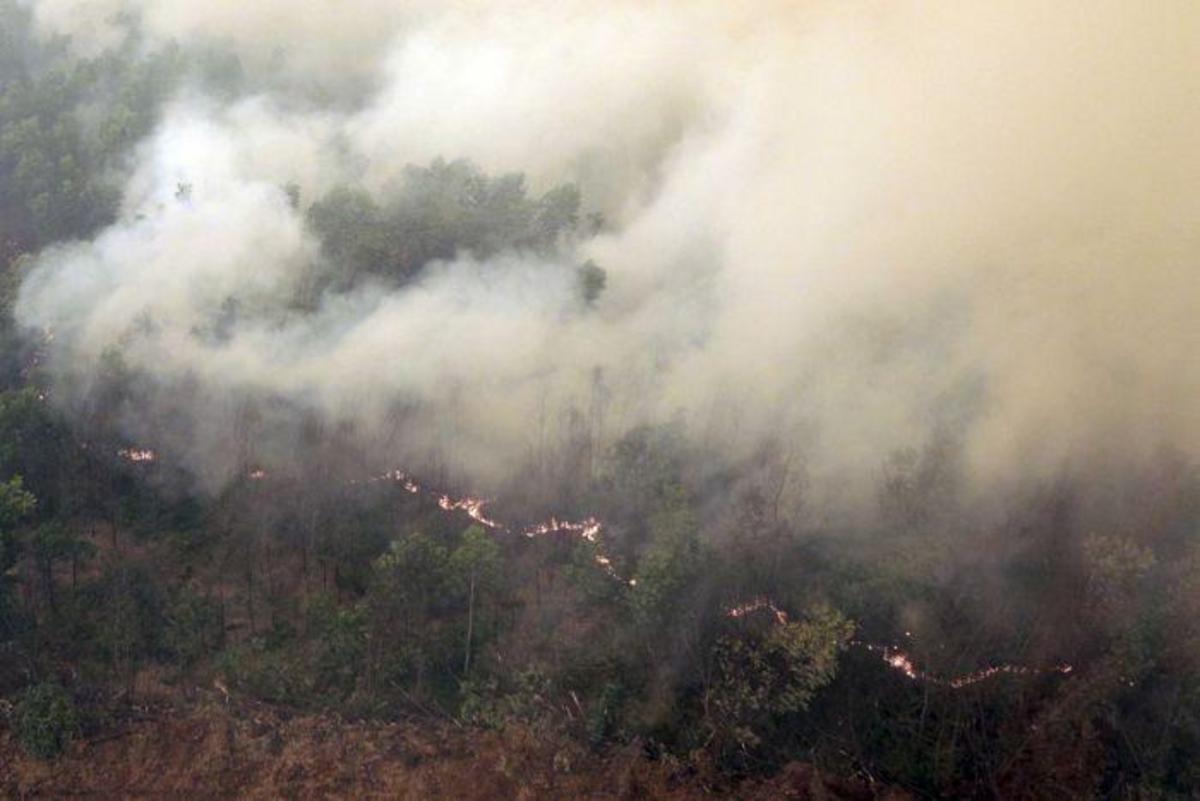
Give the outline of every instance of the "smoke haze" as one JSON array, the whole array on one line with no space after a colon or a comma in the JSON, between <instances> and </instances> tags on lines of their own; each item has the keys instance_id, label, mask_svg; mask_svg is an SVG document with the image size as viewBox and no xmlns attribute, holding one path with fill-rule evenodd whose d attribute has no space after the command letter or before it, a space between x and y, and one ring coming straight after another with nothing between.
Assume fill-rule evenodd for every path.
<instances>
[{"instance_id":1,"label":"smoke haze","mask_svg":"<svg viewBox=\"0 0 1200 801\"><path fill-rule=\"evenodd\" d=\"M962 442L969 486L991 488L1149 458L1167 446L1200 457L1200 271L1200 156L1193 138L1200 122L1200 8L1188 1L1006 2L617 3L233 2L32 0L37 25L88 54L136 35L145 47L230 48L246 70L245 89L231 97L185 85L128 166L120 220L93 238L37 254L22 288L16 314L27 328L54 332L46 353L60 403L80 404L114 348L140 379L140 411L124 422L130 436L163 442L207 487L218 487L240 468L234 421L240 398L270 399L273 416L310 415L350 428L378 460L418 467L436 462L475 485L498 488L547 441L564 441L573 412L603 407L595 436L610 440L640 423L678 420L732 458L772 439L802 449L816 503L857 503L890 453L949 434ZM426 266L411 284L328 291L298 308L323 256L304 219L308 203L343 183L386 195L404 180L404 167L466 157L490 174L522 172L536 191L572 181L607 224L548 253L470 254ZM608 271L607 288L592 306L580 299L571 268L589 258ZM229 330L211 335L232 300L239 311ZM262 459L290 445L264 438ZM298 206L284 187L300 186Z\"/></svg>"}]
</instances>

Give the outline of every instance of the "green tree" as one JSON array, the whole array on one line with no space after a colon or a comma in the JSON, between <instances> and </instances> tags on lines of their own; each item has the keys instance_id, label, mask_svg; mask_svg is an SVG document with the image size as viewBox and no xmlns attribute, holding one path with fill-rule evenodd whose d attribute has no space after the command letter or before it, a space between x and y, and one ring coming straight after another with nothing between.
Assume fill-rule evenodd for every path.
<instances>
[{"instance_id":1,"label":"green tree","mask_svg":"<svg viewBox=\"0 0 1200 801\"><path fill-rule=\"evenodd\" d=\"M151 129L160 107L182 73L183 61L173 47L148 55L134 42L91 59L76 59L61 39L44 39L33 33L28 14L20 3L0 2L0 66L0 210L0 265L21 252L32 251L58 240L85 236L113 219L120 198L109 168Z\"/></svg>"},{"instance_id":2,"label":"green tree","mask_svg":"<svg viewBox=\"0 0 1200 801\"><path fill-rule=\"evenodd\" d=\"M36 504L34 496L24 489L21 478L16 476L0 484L0 645L10 639L15 630L16 612L11 593L12 579L9 572L16 565L19 554L19 543L14 530L17 523L31 514Z\"/></svg>"},{"instance_id":3,"label":"green tree","mask_svg":"<svg viewBox=\"0 0 1200 801\"><path fill-rule=\"evenodd\" d=\"M4 482L0 482L0 532L7 532L22 519L28 516L34 510L36 503L34 496L24 488L22 476L17 475Z\"/></svg>"},{"instance_id":4,"label":"green tree","mask_svg":"<svg viewBox=\"0 0 1200 801\"><path fill-rule=\"evenodd\" d=\"M113 565L90 590L100 611L96 645L100 656L107 658L114 678L124 679L127 693L132 691L134 679L140 665L163 652L163 640L167 630L164 609L163 588L145 566L126 562Z\"/></svg>"},{"instance_id":5,"label":"green tree","mask_svg":"<svg viewBox=\"0 0 1200 801\"><path fill-rule=\"evenodd\" d=\"M91 542L79 536L73 529L59 521L50 521L35 528L30 535L30 551L42 583L42 592L52 608L56 606L57 601L55 575L55 567L59 562L70 561L73 589L76 585L78 565L95 553L95 548Z\"/></svg>"},{"instance_id":6,"label":"green tree","mask_svg":"<svg viewBox=\"0 0 1200 801\"><path fill-rule=\"evenodd\" d=\"M341 700L349 697L357 689L362 678L368 635L365 607L361 604L339 607L330 603L327 597L316 599L307 611L311 655L307 671L311 678L313 690L320 698Z\"/></svg>"},{"instance_id":7,"label":"green tree","mask_svg":"<svg viewBox=\"0 0 1200 801\"><path fill-rule=\"evenodd\" d=\"M779 623L771 614L761 615L764 619L738 622L735 629L716 642L714 679L704 693L704 724L711 745L718 754L728 756L730 752L746 753L761 744L770 728L782 719L806 709L817 690L831 682L836 673L839 654L846 648L854 630L853 624L837 611L826 606L811 607L800 620Z\"/></svg>"},{"instance_id":8,"label":"green tree","mask_svg":"<svg viewBox=\"0 0 1200 801\"><path fill-rule=\"evenodd\" d=\"M18 739L27 752L40 759L52 759L60 755L70 742L78 736L80 729L79 716L71 696L60 685L50 682L44 682L28 687L18 696L12 710L12 725Z\"/></svg>"},{"instance_id":9,"label":"green tree","mask_svg":"<svg viewBox=\"0 0 1200 801\"><path fill-rule=\"evenodd\" d=\"M474 635L477 599L493 590L497 583L501 568L501 556L499 548L494 539L479 525L472 525L463 532L460 544L450 556L450 566L460 584L465 585L467 598L467 621L464 650L463 669L464 676L470 672L473 639Z\"/></svg>"},{"instance_id":10,"label":"green tree","mask_svg":"<svg viewBox=\"0 0 1200 801\"><path fill-rule=\"evenodd\" d=\"M636 618L643 624L653 628L676 621L680 613L689 606L689 594L699 576L703 557L698 532L698 521L690 503L680 488L672 488L659 501L659 506L650 516L650 539L639 558L629 597Z\"/></svg>"},{"instance_id":11,"label":"green tree","mask_svg":"<svg viewBox=\"0 0 1200 801\"><path fill-rule=\"evenodd\" d=\"M222 643L223 636L221 611L218 603L212 599L184 588L177 591L165 609L164 630L165 646L182 667L190 667L205 655L216 651Z\"/></svg>"},{"instance_id":12,"label":"green tree","mask_svg":"<svg viewBox=\"0 0 1200 801\"><path fill-rule=\"evenodd\" d=\"M436 160L428 166L409 165L398 185L379 199L360 189L346 187L336 188L312 204L307 213L308 224L321 241L327 267L326 280L336 288L344 288L369 275L402 284L432 260L449 260L463 252L482 259L510 250L551 252L579 225L580 192L574 185L559 186L538 197L529 197L523 176L514 173L490 178L471 162ZM581 273L582 290L590 301L603 289L603 272L593 265Z\"/></svg>"},{"instance_id":13,"label":"green tree","mask_svg":"<svg viewBox=\"0 0 1200 801\"><path fill-rule=\"evenodd\" d=\"M435 674L435 668L450 669L451 653L457 653L457 643L450 640L445 618L454 608L455 589L449 562L451 552L440 542L420 531L414 531L393 541L387 551L375 560L367 602L369 610L368 672L367 686L374 689L387 688L399 690L409 684L414 685L418 694L423 694L432 679L446 678Z\"/></svg>"}]
</instances>

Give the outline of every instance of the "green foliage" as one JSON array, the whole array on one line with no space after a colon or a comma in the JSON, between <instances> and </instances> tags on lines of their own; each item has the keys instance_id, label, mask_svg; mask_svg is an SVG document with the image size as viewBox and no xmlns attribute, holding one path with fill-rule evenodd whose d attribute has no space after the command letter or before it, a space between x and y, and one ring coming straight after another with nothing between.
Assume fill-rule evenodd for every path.
<instances>
[{"instance_id":1,"label":"green foliage","mask_svg":"<svg viewBox=\"0 0 1200 801\"><path fill-rule=\"evenodd\" d=\"M481 627L477 608L482 612L483 604L494 590L499 578L501 569L501 555L498 545L481 526L472 525L464 531L458 546L451 555L449 562L451 570L458 580L459 592L466 595L467 615L464 651L463 674L469 673L471 665L471 658L477 642L477 632Z\"/></svg>"},{"instance_id":2,"label":"green foliage","mask_svg":"<svg viewBox=\"0 0 1200 801\"><path fill-rule=\"evenodd\" d=\"M712 744L719 753L731 750L745 752L761 744L765 733L773 723L807 708L816 691L830 682L835 676L839 654L845 649L854 629L853 623L828 606L817 606L808 610L802 619L782 624L771 621L764 626L744 625L718 639L715 649L715 680L705 699L705 724Z\"/></svg>"},{"instance_id":3,"label":"green foliage","mask_svg":"<svg viewBox=\"0 0 1200 801\"><path fill-rule=\"evenodd\" d=\"M57 758L80 733L80 721L73 699L60 685L52 682L43 682L28 687L18 695L13 707L11 724L19 742L26 751L37 758L47 760Z\"/></svg>"},{"instance_id":4,"label":"green foliage","mask_svg":"<svg viewBox=\"0 0 1200 801\"><path fill-rule=\"evenodd\" d=\"M608 681L601 688L595 699L589 705L585 721L586 736L591 746L598 746L616 734L622 708L626 700L627 690L620 681Z\"/></svg>"},{"instance_id":5,"label":"green foliage","mask_svg":"<svg viewBox=\"0 0 1200 801\"><path fill-rule=\"evenodd\" d=\"M569 185L552 189L537 199L528 196L523 176L513 174L490 178L467 161L436 160L427 167L409 166L397 188L381 200L360 189L337 188L315 202L308 210L308 224L321 240L324 255L332 268L331 280L335 287L346 287L369 275L400 283L410 279L431 260L448 260L463 252L483 259L508 250L551 251L579 222L580 195L577 188ZM593 269L584 276L597 294L603 282Z\"/></svg>"},{"instance_id":6,"label":"green foliage","mask_svg":"<svg viewBox=\"0 0 1200 801\"><path fill-rule=\"evenodd\" d=\"M38 390L30 387L20 390L0 393L0 474L21 475L26 488L40 499L39 512L49 516L62 506L61 489L55 486L61 476L69 470L71 463L69 452L70 437L62 422L41 398Z\"/></svg>"},{"instance_id":7,"label":"green foliage","mask_svg":"<svg viewBox=\"0 0 1200 801\"><path fill-rule=\"evenodd\" d=\"M57 41L44 42L32 34L28 14L19 6L6 1L0 7L0 30L6 47L0 84L0 256L12 256L63 239L85 236L114 217L119 195L108 174L115 162L152 128L161 104L182 73L182 60L174 49L143 57L132 43L125 52L110 51L92 59L76 59Z\"/></svg>"},{"instance_id":8,"label":"green foliage","mask_svg":"<svg viewBox=\"0 0 1200 801\"><path fill-rule=\"evenodd\" d=\"M688 601L688 591L699 574L702 559L696 517L689 501L676 489L660 500L660 505L651 516L650 529L650 541L640 557L629 598L635 617L647 625L656 626L675 619Z\"/></svg>"},{"instance_id":9,"label":"green foliage","mask_svg":"<svg viewBox=\"0 0 1200 801\"><path fill-rule=\"evenodd\" d=\"M35 528L30 537L29 549L36 562L41 566L46 573L50 573L56 563L66 560L81 562L92 557L96 551L95 546L88 540L80 536L75 529L59 521L51 521Z\"/></svg>"},{"instance_id":10,"label":"green foliage","mask_svg":"<svg viewBox=\"0 0 1200 801\"><path fill-rule=\"evenodd\" d=\"M370 588L366 598L370 631L371 655L368 664L370 685L382 690L409 687L418 696L454 692L450 680L461 657L462 642L453 624L460 610L461 579L457 579L451 567L449 547L420 531L414 531L393 541L387 551L375 560Z\"/></svg>"},{"instance_id":11,"label":"green foliage","mask_svg":"<svg viewBox=\"0 0 1200 801\"><path fill-rule=\"evenodd\" d=\"M963 443L949 430L882 463L876 498L881 522L855 531L820 531L818 517L787 519L747 473L702 449L680 424L635 427L600 455L604 384L595 373L594 416L564 449L587 453L562 502L606 521L599 543L558 534L524 544L421 505L421 500L347 489L334 467L296 490L286 477L248 489L248 480L213 499L181 490L163 468L113 464L120 422L134 414L138 377L110 350L70 424L49 404L35 363L10 318L26 256L52 243L87 237L115 218L120 167L186 71L216 96L233 97L246 88L238 59L220 48L148 52L142 40L86 60L32 31L28 2L0 0L0 388L0 572L0 690L67 665L87 682L132 687L138 669L159 662L185 673L215 667L238 693L295 707L379 713L447 711L476 726L563 725L596 746L628 736L680 754L702 744L725 766L752 771L799 758L903 785L923 797L1191 798L1200 782L1200 473L1173 465L1129 493L1135 513L1114 522L1056 487L1013 503L1010 515L970 515L962 504ZM516 252L560 262L583 307L599 303L609 278L598 264L573 260L572 243L596 230L574 184L533 194L520 174L489 176L468 162L436 160L375 194L351 185L312 199L296 184L280 188L322 247L316 273L294 300L297 312L314 307L323 291L412 283L432 261ZM78 734L80 713L63 687L40 682L15 695L12 729L31 754L53 758ZM1076 665L1073 673L1003 673L967 686L908 678L860 647L847 652L850 616L868 641L901 643L931 675L951 676L997 664ZM731 620L719 599L760 595L808 612L786 624L768 614ZM242 310L232 298L202 334L219 344ZM232 623L227 644L224 609L255 609L259 619ZM312 438L335 455L340 435L321 431Z\"/></svg>"},{"instance_id":12,"label":"green foliage","mask_svg":"<svg viewBox=\"0 0 1200 801\"><path fill-rule=\"evenodd\" d=\"M501 574L502 560L500 548L495 539L479 525L473 525L465 529L460 542L449 557L448 566L460 593L469 593L471 584L476 584L476 592L486 592L497 584Z\"/></svg>"},{"instance_id":13,"label":"green foliage","mask_svg":"<svg viewBox=\"0 0 1200 801\"><path fill-rule=\"evenodd\" d=\"M255 639L223 650L217 660L217 671L224 676L230 689L263 701L300 707L310 700L309 690L311 686L303 662L296 651L287 649L269 648L263 639Z\"/></svg>"},{"instance_id":14,"label":"green foliage","mask_svg":"<svg viewBox=\"0 0 1200 801\"><path fill-rule=\"evenodd\" d=\"M641 426L628 432L614 444L603 461L597 490L604 496L620 500L604 516L611 525L619 525L634 532L637 539L644 533L652 516L659 513L663 504L678 504L685 494L686 478L684 474L684 465L688 456L683 430L679 425Z\"/></svg>"},{"instance_id":15,"label":"green foliage","mask_svg":"<svg viewBox=\"0 0 1200 801\"><path fill-rule=\"evenodd\" d=\"M185 668L193 665L203 657L214 652L220 647L223 637L223 622L219 604L211 598L200 595L185 588L177 591L166 607L164 615L164 644L173 659Z\"/></svg>"},{"instance_id":16,"label":"green foliage","mask_svg":"<svg viewBox=\"0 0 1200 801\"><path fill-rule=\"evenodd\" d=\"M319 597L307 609L308 651L308 673L311 677L310 692L329 701L349 698L355 691L363 674L368 638L366 611L363 606L339 607L327 597Z\"/></svg>"},{"instance_id":17,"label":"green foliage","mask_svg":"<svg viewBox=\"0 0 1200 801\"><path fill-rule=\"evenodd\" d=\"M312 599L305 607L302 632L280 627L272 636L260 637L234 645L222 651L217 660L217 669L226 677L231 688L260 700L308 709L344 709L362 699L369 635L365 606L340 607L331 597L321 595Z\"/></svg>"},{"instance_id":18,"label":"green foliage","mask_svg":"<svg viewBox=\"0 0 1200 801\"><path fill-rule=\"evenodd\" d=\"M36 501L33 495L23 488L23 479L18 475L5 482L0 482L0 531L8 530L20 520L32 513L36 505ZM0 561L0 565L8 566Z\"/></svg>"},{"instance_id":19,"label":"green foliage","mask_svg":"<svg viewBox=\"0 0 1200 801\"><path fill-rule=\"evenodd\" d=\"M570 561L563 569L564 578L582 595L583 601L592 607L600 609L612 606L624 600L626 587L624 583L603 567L599 562L600 558L612 560L607 551L599 542L581 540L572 548Z\"/></svg>"},{"instance_id":20,"label":"green foliage","mask_svg":"<svg viewBox=\"0 0 1200 801\"><path fill-rule=\"evenodd\" d=\"M339 284L348 285L359 275L383 270L399 258L393 255L393 249L382 210L370 194L362 190L341 187L333 190L313 205L308 212L308 224L321 239L324 255L337 267ZM400 264L398 270L413 270L410 265Z\"/></svg>"},{"instance_id":21,"label":"green foliage","mask_svg":"<svg viewBox=\"0 0 1200 801\"><path fill-rule=\"evenodd\" d=\"M430 614L449 587L452 575L449 562L450 553L446 547L420 531L415 531L404 537L393 541L387 551L375 561L376 596L381 600L386 599L390 606L400 605L413 614Z\"/></svg>"},{"instance_id":22,"label":"green foliage","mask_svg":"<svg viewBox=\"0 0 1200 801\"><path fill-rule=\"evenodd\" d=\"M138 565L119 564L109 568L88 592L103 611L98 620L96 649L109 664L115 676L123 677L127 681L131 680L139 664L157 656L162 652L165 627L163 587L145 568Z\"/></svg>"},{"instance_id":23,"label":"green foliage","mask_svg":"<svg viewBox=\"0 0 1200 801\"><path fill-rule=\"evenodd\" d=\"M517 672L505 686L495 677L483 679L464 679L460 684L460 701L458 717L466 723L494 729L501 729L513 723L534 724L547 722L553 717L555 710L553 706L554 688L553 681L541 666L531 665Z\"/></svg>"},{"instance_id":24,"label":"green foliage","mask_svg":"<svg viewBox=\"0 0 1200 801\"><path fill-rule=\"evenodd\" d=\"M0 645L10 638L16 629L19 616L12 597L13 578L8 573L16 565L20 549L14 526L21 520L32 513L36 504L34 496L25 490L20 476L15 476L5 482L0 483Z\"/></svg>"},{"instance_id":25,"label":"green foliage","mask_svg":"<svg viewBox=\"0 0 1200 801\"><path fill-rule=\"evenodd\" d=\"M71 115L75 90L58 74L33 83L12 85L0 98L0 188L0 208L8 212L7 234L17 240L33 244L49 242L68 236L73 232L88 232L104 222L115 212L116 192L99 182L99 163L87 150L82 130Z\"/></svg>"}]
</instances>

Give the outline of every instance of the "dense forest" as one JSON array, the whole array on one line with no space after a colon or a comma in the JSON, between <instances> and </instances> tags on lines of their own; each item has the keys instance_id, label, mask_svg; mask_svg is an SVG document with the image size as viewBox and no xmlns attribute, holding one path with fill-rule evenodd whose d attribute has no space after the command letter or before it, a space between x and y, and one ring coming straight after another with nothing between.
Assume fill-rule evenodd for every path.
<instances>
[{"instance_id":1,"label":"dense forest","mask_svg":"<svg viewBox=\"0 0 1200 801\"><path fill-rule=\"evenodd\" d=\"M0 0L0 303L0 693L4 724L30 755L49 761L127 720L150 684L190 699L196 687L218 701L371 721L435 721L482 732L524 727L546 742L572 742L597 753L627 747L704 780L714 792L801 763L922 798L1193 798L1200 783L1200 468L1185 451L1164 448L1132 466L998 487L985 509L963 479L967 442L949 415L920 447L896 449L871 471L869 514L833 519L808 502L804 448L770 436L734 455L680 418L603 427L604 371L561 430L520 459L478 499L469 477L422 442L417 463L383 461L366 432L267 387L240 394L220 441L233 444L222 481L198 480L182 448L208 434L172 391L120 346L106 346L94 376L47 369L57 332L18 324L21 289L39 255L89 240L121 218L124 177L172 98L186 85L220 97L249 91L255 80L228 51L135 41L83 56L58 37L36 36L25 4ZM409 163L392 181L276 186L274 198L315 246L300 278L266 301L249 294L216 297L189 333L205 347L222 348L250 324L281 328L372 292L422 291L430 266L464 257L498 272L522 269L510 254L552 265L574 298L568 314L586 323L619 287L610 264L581 255L575 244L613 229L577 182L546 186L518 173L492 173L451 151L439 158ZM185 209L200 190L181 178L163 204ZM389 406L401 439L417 401ZM171 425L196 429L173 439Z\"/></svg>"}]
</instances>

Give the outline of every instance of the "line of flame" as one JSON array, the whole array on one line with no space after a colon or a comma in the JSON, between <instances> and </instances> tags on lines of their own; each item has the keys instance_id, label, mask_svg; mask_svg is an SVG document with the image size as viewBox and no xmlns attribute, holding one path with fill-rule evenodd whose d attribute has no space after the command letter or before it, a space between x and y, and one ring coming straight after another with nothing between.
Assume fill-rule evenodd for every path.
<instances>
[{"instance_id":1,"label":"line of flame","mask_svg":"<svg viewBox=\"0 0 1200 801\"><path fill-rule=\"evenodd\" d=\"M1046 668L1008 663L989 666L976 671L947 678L938 676L919 669L908 653L898 647L855 641L851 645L863 648L871 652L881 652L883 661L891 668L900 672L911 679L927 683L959 689L979 683L1001 674L1020 675L1042 675L1053 674L1068 675L1074 672L1074 667L1066 662Z\"/></svg>"},{"instance_id":2,"label":"line of flame","mask_svg":"<svg viewBox=\"0 0 1200 801\"><path fill-rule=\"evenodd\" d=\"M959 689L979 683L999 674L1032 675L1044 675L1054 673L1064 675L1071 674L1074 670L1072 665L1064 663L1048 668L1040 668L1008 663L990 666L973 672L949 678L940 677L919 669L910 655L900 647L852 640L849 645L881 654L883 662L890 668L899 672L914 681ZM786 625L791 621L787 612L765 597L759 597L726 609L726 616L733 619L740 619L759 611L769 612L778 625Z\"/></svg>"},{"instance_id":3,"label":"line of flame","mask_svg":"<svg viewBox=\"0 0 1200 801\"><path fill-rule=\"evenodd\" d=\"M157 455L155 451L151 449L137 448L122 448L117 451L117 455L131 462L153 462L157 460Z\"/></svg>"},{"instance_id":4,"label":"line of flame","mask_svg":"<svg viewBox=\"0 0 1200 801\"><path fill-rule=\"evenodd\" d=\"M1065 675L1073 673L1074 667L1065 663L1049 668L1039 668L1008 663L990 666L977 671L950 678L939 677L919 669L909 654L899 647L853 640L849 645L880 653L884 664L912 680L957 689L973 685L1000 674L1039 675L1054 673ZM577 521L563 520L553 517L520 530L521 535L531 538L565 532L575 534L587 542L599 545L602 522L593 516ZM445 493L429 493L435 495L438 507L446 511L462 511L479 524L496 531L512 531L509 527L490 517L484 511L489 500L471 496L455 498ZM787 612L765 597L758 597L725 610L728 618L739 619L758 611L768 611L778 625L786 625L791 621ZM370 478L369 482L389 481L397 483L411 495L424 492L422 485L406 471L395 469ZM157 461L158 456L154 450L145 448L122 448L117 452L120 457L136 463ZM616 571L610 558L598 550L593 559L609 576L630 586L636 586L636 579L624 579ZM268 478L267 470L255 467L246 474L250 480L259 481Z\"/></svg>"},{"instance_id":5,"label":"line of flame","mask_svg":"<svg viewBox=\"0 0 1200 801\"><path fill-rule=\"evenodd\" d=\"M371 478L370 482L389 481L397 483L410 493L415 494L427 493L435 497L440 508L446 511L462 511L479 524L496 531L513 531L510 527L487 515L485 509L488 499L471 496L454 497L446 493L438 493L427 490L414 478L404 470L395 469ZM602 523L595 516L576 521L561 519L553 516L547 520L531 525L520 530L519 534L530 539L561 533L571 533L592 544L599 545ZM636 586L636 579L626 579L618 574L610 558L599 550L594 557L594 562L612 578L630 586Z\"/></svg>"}]
</instances>

